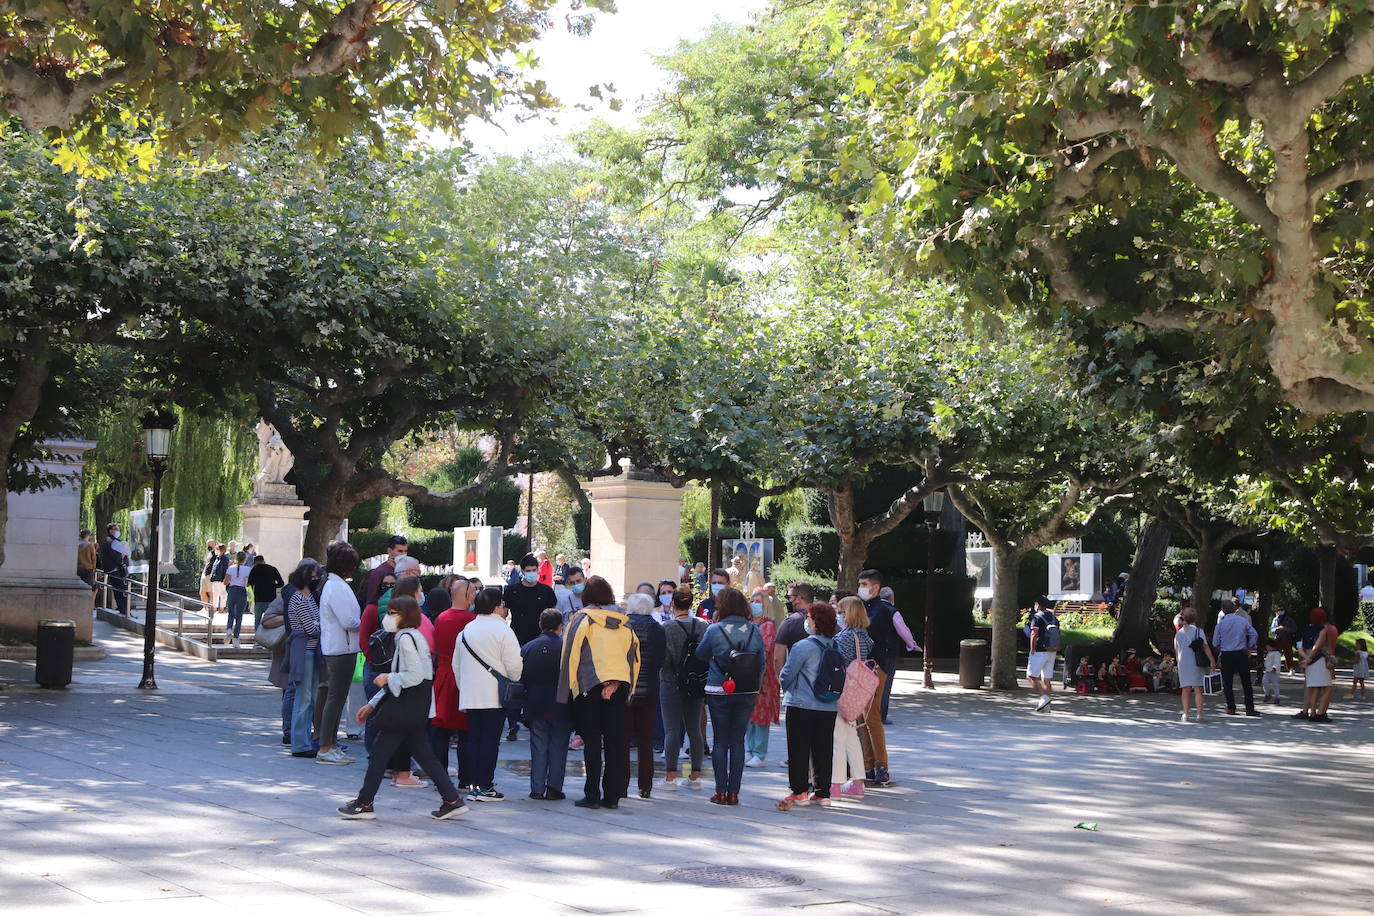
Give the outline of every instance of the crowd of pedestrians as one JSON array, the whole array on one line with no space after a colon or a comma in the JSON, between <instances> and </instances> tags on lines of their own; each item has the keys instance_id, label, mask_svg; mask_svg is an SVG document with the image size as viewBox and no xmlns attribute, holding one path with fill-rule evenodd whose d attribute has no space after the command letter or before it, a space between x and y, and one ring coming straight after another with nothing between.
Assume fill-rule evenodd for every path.
<instances>
[{"instance_id":1,"label":"crowd of pedestrians","mask_svg":"<svg viewBox=\"0 0 1374 916\"><path fill-rule=\"evenodd\" d=\"M547 557L526 555L502 587L451 574L425 595L403 538L392 538L386 559L363 578L359 595L349 586L360 568L357 552L345 542L330 544L323 564L304 559L262 610L260 626L274 652L269 679L282 690L281 737L293 756L340 767L356 760L339 741L341 721L356 669L366 698L354 716L368 761L358 794L337 810L345 819L375 818L375 798L384 781L396 788L433 787L439 803L432 816L443 819L467 812L470 804L505 800L496 775L502 732L512 741L523 726L530 740L529 799L562 802L570 750L581 750L585 771L578 808L616 808L627 796L650 800L656 791L703 790L704 757L711 755L714 777L710 804L738 806L746 771L768 760L770 725L784 725L789 791L777 808L863 799L865 786L891 786L882 725L883 681L890 681L892 658L882 656L872 622L900 619L879 594L878 573L867 570L872 596L839 596L840 612L802 582L790 588L786 606L766 582L746 597L723 568L714 572L706 600L697 601L691 565L684 560L677 579L645 584L619 599L607 580L558 557L555 588L542 579ZM657 757L664 757L664 777L657 779Z\"/></svg>"}]
</instances>

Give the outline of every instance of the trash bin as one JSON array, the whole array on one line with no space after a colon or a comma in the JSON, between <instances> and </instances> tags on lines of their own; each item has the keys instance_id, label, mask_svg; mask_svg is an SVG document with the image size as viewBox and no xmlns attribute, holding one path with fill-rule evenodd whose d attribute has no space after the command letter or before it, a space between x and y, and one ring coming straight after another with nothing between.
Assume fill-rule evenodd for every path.
<instances>
[{"instance_id":1,"label":"trash bin","mask_svg":"<svg viewBox=\"0 0 1374 916\"><path fill-rule=\"evenodd\" d=\"M959 683L961 688L976 689L983 687L987 655L988 641L980 639L965 639L960 641L959 666Z\"/></svg>"},{"instance_id":2,"label":"trash bin","mask_svg":"<svg viewBox=\"0 0 1374 916\"><path fill-rule=\"evenodd\" d=\"M35 680L41 688L65 688L72 680L75 634L75 621L63 619L41 619L37 627Z\"/></svg>"}]
</instances>

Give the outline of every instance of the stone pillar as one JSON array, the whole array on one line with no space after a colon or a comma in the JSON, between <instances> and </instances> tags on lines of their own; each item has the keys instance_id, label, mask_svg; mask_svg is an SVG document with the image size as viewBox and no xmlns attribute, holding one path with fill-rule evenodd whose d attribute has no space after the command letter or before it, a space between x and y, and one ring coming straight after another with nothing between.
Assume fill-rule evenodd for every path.
<instances>
[{"instance_id":1,"label":"stone pillar","mask_svg":"<svg viewBox=\"0 0 1374 916\"><path fill-rule=\"evenodd\" d=\"M81 489L80 484L85 452L95 446L95 441L59 440L43 443L54 458L37 462L38 469L64 477L60 485L34 493L8 493L8 523L5 529L5 561L0 566L0 631L18 639L31 640L36 636L38 620L46 618L70 619L76 622L75 638L80 642L91 642L94 614L90 589L76 575L76 548L80 527Z\"/></svg>"},{"instance_id":2,"label":"stone pillar","mask_svg":"<svg viewBox=\"0 0 1374 916\"><path fill-rule=\"evenodd\" d=\"M246 503L238 507L243 517L243 544L252 543L269 564L277 568L284 578L288 577L302 559L304 534L303 522L307 509L304 503L296 497L295 487L289 484L260 482L255 485L254 496Z\"/></svg>"},{"instance_id":3,"label":"stone pillar","mask_svg":"<svg viewBox=\"0 0 1374 916\"><path fill-rule=\"evenodd\" d=\"M682 490L664 482L643 478L642 474L633 470L624 476L594 480L583 485L591 501L591 551L592 573L607 578L621 599L641 582L675 578L677 562L680 557L680 537Z\"/></svg>"}]
</instances>

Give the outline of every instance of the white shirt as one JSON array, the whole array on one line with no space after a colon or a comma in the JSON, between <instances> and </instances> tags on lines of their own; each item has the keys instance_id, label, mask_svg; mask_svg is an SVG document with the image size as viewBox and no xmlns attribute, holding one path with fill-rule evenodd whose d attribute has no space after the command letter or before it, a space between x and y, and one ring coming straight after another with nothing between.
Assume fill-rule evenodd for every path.
<instances>
[{"instance_id":1,"label":"white shirt","mask_svg":"<svg viewBox=\"0 0 1374 916\"><path fill-rule=\"evenodd\" d=\"M1275 650L1271 650L1266 653L1264 667L1266 671L1279 671L1282 658L1281 652Z\"/></svg>"},{"instance_id":2,"label":"white shirt","mask_svg":"<svg viewBox=\"0 0 1374 916\"><path fill-rule=\"evenodd\" d=\"M352 589L336 574L330 573L321 592L319 609L320 615L320 649L325 656L342 655L359 652L359 633L361 610Z\"/></svg>"},{"instance_id":3,"label":"white shirt","mask_svg":"<svg viewBox=\"0 0 1374 916\"><path fill-rule=\"evenodd\" d=\"M1361 601L1374 601L1374 584L1368 584L1359 590L1359 597Z\"/></svg>"},{"instance_id":4,"label":"white shirt","mask_svg":"<svg viewBox=\"0 0 1374 916\"><path fill-rule=\"evenodd\" d=\"M523 662L517 637L505 620L492 614L478 615L464 627L454 648L452 666L458 685L460 710L500 708L499 688L496 680L464 646L464 641L488 665L512 680L519 680L523 671Z\"/></svg>"},{"instance_id":5,"label":"white shirt","mask_svg":"<svg viewBox=\"0 0 1374 916\"><path fill-rule=\"evenodd\" d=\"M239 565L235 564L230 566L226 572L225 582L227 586L246 587L251 568L248 564Z\"/></svg>"}]
</instances>

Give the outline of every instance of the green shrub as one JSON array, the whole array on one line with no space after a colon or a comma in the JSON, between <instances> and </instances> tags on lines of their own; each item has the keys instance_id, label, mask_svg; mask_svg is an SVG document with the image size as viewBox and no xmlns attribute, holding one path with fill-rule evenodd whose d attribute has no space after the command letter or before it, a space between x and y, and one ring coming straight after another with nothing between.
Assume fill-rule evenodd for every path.
<instances>
[{"instance_id":1,"label":"green shrub","mask_svg":"<svg viewBox=\"0 0 1374 916\"><path fill-rule=\"evenodd\" d=\"M836 580L833 573L823 571L819 572L805 570L797 567L788 560L775 560L771 570L771 579L776 585L780 595L785 594L786 585L796 582L809 582L816 590L818 596L828 598L836 589Z\"/></svg>"},{"instance_id":2,"label":"green shrub","mask_svg":"<svg viewBox=\"0 0 1374 916\"><path fill-rule=\"evenodd\" d=\"M933 582L934 605L932 623L935 638L934 653L936 658L957 658L959 641L972 635L974 626L973 607L974 580L966 575L936 572ZM883 582L894 590L894 602L916 641L922 643L924 626L926 577L922 574Z\"/></svg>"},{"instance_id":3,"label":"green shrub","mask_svg":"<svg viewBox=\"0 0 1374 916\"><path fill-rule=\"evenodd\" d=\"M350 529L373 529L379 525L382 505L382 499L378 497L355 505L348 513L348 520Z\"/></svg>"},{"instance_id":4,"label":"green shrub","mask_svg":"<svg viewBox=\"0 0 1374 916\"><path fill-rule=\"evenodd\" d=\"M683 555L691 559L693 563L698 562L708 562L709 535L707 531L696 531L683 536L680 541L680 548Z\"/></svg>"},{"instance_id":5,"label":"green shrub","mask_svg":"<svg viewBox=\"0 0 1374 916\"><path fill-rule=\"evenodd\" d=\"M350 543L358 552L361 559L365 560L370 557L386 553L387 544L392 532L378 530L358 531L350 530Z\"/></svg>"},{"instance_id":6,"label":"green shrub","mask_svg":"<svg viewBox=\"0 0 1374 916\"><path fill-rule=\"evenodd\" d=\"M782 557L795 567L806 570L829 569L838 568L839 536L833 527L816 525L792 525L782 532L783 548Z\"/></svg>"},{"instance_id":7,"label":"green shrub","mask_svg":"<svg viewBox=\"0 0 1374 916\"><path fill-rule=\"evenodd\" d=\"M454 538L451 531L417 532L408 537L409 545L408 554L417 559L424 565L439 566L449 566L453 563Z\"/></svg>"},{"instance_id":8,"label":"green shrub","mask_svg":"<svg viewBox=\"0 0 1374 916\"><path fill-rule=\"evenodd\" d=\"M502 560L513 560L518 563L530 552L529 539L512 531L506 531L503 536L502 551Z\"/></svg>"},{"instance_id":9,"label":"green shrub","mask_svg":"<svg viewBox=\"0 0 1374 916\"><path fill-rule=\"evenodd\" d=\"M488 508L488 524L505 528L513 528L519 511L522 493L510 480L502 478L493 481L484 495L447 507L409 506L409 521L418 528L452 531L453 528L470 526L472 508ZM422 478L419 482L435 492L443 492L465 486L475 480L486 462L485 456L477 448L465 448L457 451L452 459L437 471Z\"/></svg>"},{"instance_id":10,"label":"green shrub","mask_svg":"<svg viewBox=\"0 0 1374 916\"><path fill-rule=\"evenodd\" d=\"M587 553L590 549L591 537L591 509L575 511L572 516L572 523L576 550Z\"/></svg>"}]
</instances>

